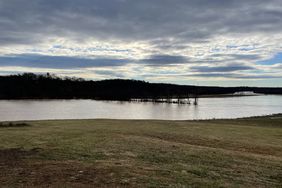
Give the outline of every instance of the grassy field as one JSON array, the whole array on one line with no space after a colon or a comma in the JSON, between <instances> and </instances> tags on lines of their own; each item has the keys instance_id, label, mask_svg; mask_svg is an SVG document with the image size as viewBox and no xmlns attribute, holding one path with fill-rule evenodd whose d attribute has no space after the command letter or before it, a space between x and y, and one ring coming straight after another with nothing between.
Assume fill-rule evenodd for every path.
<instances>
[{"instance_id":1,"label":"grassy field","mask_svg":"<svg viewBox=\"0 0 282 188\"><path fill-rule=\"evenodd\" d=\"M78 120L40 121L4 123L0 123L0 187L146 187L282 187L282 115L273 116L233 120L185 121L117 120Z\"/></svg>"}]
</instances>

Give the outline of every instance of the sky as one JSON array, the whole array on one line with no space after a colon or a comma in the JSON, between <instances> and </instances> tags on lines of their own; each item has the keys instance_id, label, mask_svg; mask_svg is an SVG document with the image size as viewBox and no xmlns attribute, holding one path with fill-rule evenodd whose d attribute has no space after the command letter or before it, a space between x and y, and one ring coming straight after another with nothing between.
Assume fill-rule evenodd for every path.
<instances>
[{"instance_id":1,"label":"sky","mask_svg":"<svg viewBox=\"0 0 282 188\"><path fill-rule=\"evenodd\" d=\"M282 87L282 0L156 0L0 0L0 75L18 74L25 72L30 72L42 74L48 72L60 76L79 77L92 80L111 79L135 79L147 81L193 85L244 86L259 86Z\"/></svg>"}]
</instances>

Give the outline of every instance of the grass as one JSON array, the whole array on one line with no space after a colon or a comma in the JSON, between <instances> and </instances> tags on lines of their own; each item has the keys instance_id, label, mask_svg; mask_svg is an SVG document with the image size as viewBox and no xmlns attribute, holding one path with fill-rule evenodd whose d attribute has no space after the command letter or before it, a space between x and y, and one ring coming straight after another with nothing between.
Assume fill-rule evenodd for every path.
<instances>
[{"instance_id":1,"label":"grass","mask_svg":"<svg viewBox=\"0 0 282 188\"><path fill-rule=\"evenodd\" d=\"M134 120L71 120L49 121L12 122L13 125L25 124L31 126L8 126L0 128L0 181L1 187L109 187L282 187L282 115L261 117L232 120L182 121Z\"/></svg>"}]
</instances>

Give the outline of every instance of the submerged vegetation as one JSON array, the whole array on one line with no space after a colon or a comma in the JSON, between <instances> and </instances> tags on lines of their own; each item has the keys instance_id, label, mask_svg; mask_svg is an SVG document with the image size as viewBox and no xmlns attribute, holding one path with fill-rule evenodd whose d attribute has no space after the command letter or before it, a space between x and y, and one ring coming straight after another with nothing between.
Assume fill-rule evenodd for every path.
<instances>
[{"instance_id":1,"label":"submerged vegetation","mask_svg":"<svg viewBox=\"0 0 282 188\"><path fill-rule=\"evenodd\" d=\"M248 118L232 120L185 121L133 120L77 120L39 121L23 122L32 125L26 127L4 128L0 129L0 184L4 187L281 187L282 183L282 115Z\"/></svg>"},{"instance_id":2,"label":"submerged vegetation","mask_svg":"<svg viewBox=\"0 0 282 188\"><path fill-rule=\"evenodd\" d=\"M193 98L199 95L208 95L229 94L242 91L251 91L256 93L271 94L282 94L282 88L267 88L245 87L216 87L190 86L169 84L155 83L149 83L144 81L115 79L111 80L93 81L76 78L65 77L61 78L51 74L38 75L31 73L27 73L19 75L0 76L0 99L78 99L76 98L85 99L108 100L121 100L144 99L151 99L155 100L164 99L170 99L174 98L176 99Z\"/></svg>"}]
</instances>

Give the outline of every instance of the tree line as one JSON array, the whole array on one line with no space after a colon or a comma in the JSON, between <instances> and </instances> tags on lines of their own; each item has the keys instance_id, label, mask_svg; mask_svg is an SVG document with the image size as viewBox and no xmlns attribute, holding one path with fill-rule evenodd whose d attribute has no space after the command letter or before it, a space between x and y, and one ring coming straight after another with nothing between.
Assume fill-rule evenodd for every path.
<instances>
[{"instance_id":1,"label":"tree line","mask_svg":"<svg viewBox=\"0 0 282 188\"><path fill-rule=\"evenodd\" d=\"M108 100L128 100L136 98L143 99L152 98L150 99L159 98L169 98L176 97L184 98L189 96L192 97L196 95L207 95L228 94L241 91L252 91L256 93L269 94L282 94L282 88L242 87L222 87L202 86L182 85L158 83L151 83L143 81L135 80L113 79L109 80L95 81L72 77L59 77L48 73L46 74L41 74L25 73L16 75L0 76L0 99L85 99Z\"/></svg>"}]
</instances>

